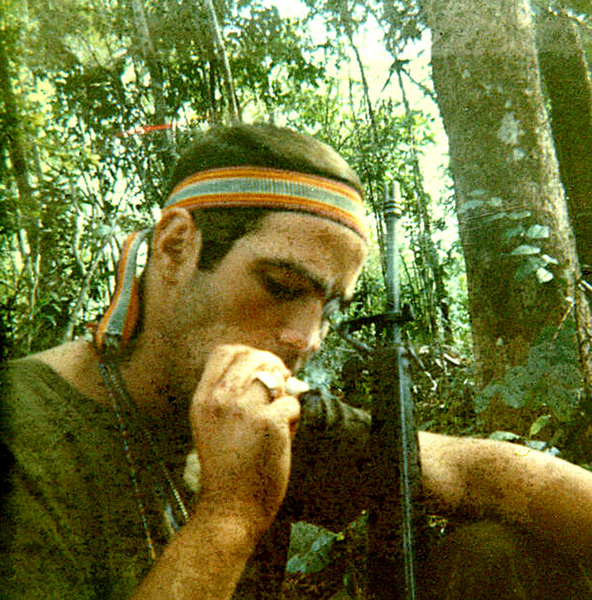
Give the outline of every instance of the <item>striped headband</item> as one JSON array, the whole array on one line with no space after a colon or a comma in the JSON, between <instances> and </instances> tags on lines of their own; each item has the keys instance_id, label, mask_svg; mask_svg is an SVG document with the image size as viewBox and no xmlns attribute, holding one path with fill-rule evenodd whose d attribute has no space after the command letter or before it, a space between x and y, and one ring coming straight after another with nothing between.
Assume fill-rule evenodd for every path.
<instances>
[{"instance_id":1,"label":"striped headband","mask_svg":"<svg viewBox=\"0 0 592 600\"><path fill-rule=\"evenodd\" d=\"M348 227L367 240L368 234L365 218L365 209L360 193L351 186L334 180L318 176L276 169L259 167L230 167L199 172L185 179L174 188L163 210L176 206L192 210L216 207L258 207L279 210L291 210L315 214L338 222Z\"/></svg>"},{"instance_id":2,"label":"striped headband","mask_svg":"<svg viewBox=\"0 0 592 600\"><path fill-rule=\"evenodd\" d=\"M360 194L350 185L326 178L302 173L262 167L227 167L199 172L186 178L173 189L163 208L163 214L174 207L184 208L190 211L209 208L254 207L303 212L329 219L348 227L367 241L368 237L364 205ZM100 351L116 350L125 346L134 335L140 312L140 304L137 289L137 258L139 249L149 234L149 230L130 234L124 245L118 266L116 288L108 310L101 319L94 334L95 344Z\"/></svg>"}]
</instances>

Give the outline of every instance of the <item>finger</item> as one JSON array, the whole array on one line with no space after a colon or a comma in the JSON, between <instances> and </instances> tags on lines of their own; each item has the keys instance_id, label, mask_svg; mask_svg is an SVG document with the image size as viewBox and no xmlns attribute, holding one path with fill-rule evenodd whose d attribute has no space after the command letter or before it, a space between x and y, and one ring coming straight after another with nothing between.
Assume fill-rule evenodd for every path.
<instances>
[{"instance_id":1,"label":"finger","mask_svg":"<svg viewBox=\"0 0 592 600\"><path fill-rule=\"evenodd\" d=\"M305 382L294 377L285 378L284 375L277 372L265 371L260 370L255 372L254 379L263 385L268 391L272 400L274 400L280 396L285 395L290 395L297 398L304 393L310 390L310 386Z\"/></svg>"},{"instance_id":2,"label":"finger","mask_svg":"<svg viewBox=\"0 0 592 600\"><path fill-rule=\"evenodd\" d=\"M264 387L268 394L270 400L274 400L285 393L286 380L283 374L276 370L270 370L266 368L265 370L259 369L254 372L253 379Z\"/></svg>"},{"instance_id":3,"label":"finger","mask_svg":"<svg viewBox=\"0 0 592 600\"><path fill-rule=\"evenodd\" d=\"M222 345L216 347L211 353L207 361L200 383L204 387L210 387L215 385L223 378L225 374L236 359L238 354L243 354L248 352L248 347L239 345Z\"/></svg>"},{"instance_id":4,"label":"finger","mask_svg":"<svg viewBox=\"0 0 592 600\"><path fill-rule=\"evenodd\" d=\"M305 382L301 380L294 377L289 377L286 381L286 391L288 395L294 396L298 398L303 393L310 391L310 386Z\"/></svg>"},{"instance_id":5,"label":"finger","mask_svg":"<svg viewBox=\"0 0 592 600\"><path fill-rule=\"evenodd\" d=\"M246 355L253 350L247 346L239 345L219 345L211 353L205 366L203 374L195 392L190 413L192 421L195 418L196 412L200 410L200 407L213 406L217 404L230 402L229 398L219 389L222 383L222 390L226 389L223 382L226 375L240 355Z\"/></svg>"},{"instance_id":6,"label":"finger","mask_svg":"<svg viewBox=\"0 0 592 600\"><path fill-rule=\"evenodd\" d=\"M248 360L253 361L263 362L271 361L279 368L285 369L289 373L280 358L268 352L260 351L244 345L222 345L215 348L210 355L208 360L201 380L202 388L215 386L221 382L231 368L241 368L242 361ZM252 365L254 369L262 365Z\"/></svg>"},{"instance_id":7,"label":"finger","mask_svg":"<svg viewBox=\"0 0 592 600\"><path fill-rule=\"evenodd\" d=\"M293 396L285 395L280 397L270 404L266 409L269 416L277 423L281 424L285 424L288 426L292 439L296 432L300 418L301 410L300 402Z\"/></svg>"},{"instance_id":8,"label":"finger","mask_svg":"<svg viewBox=\"0 0 592 600\"><path fill-rule=\"evenodd\" d=\"M279 373L285 378L289 377L291 374L290 370L284 364L280 357L270 352L244 346L238 346L237 348L242 349L242 352L237 352L234 360L229 368L235 369L239 372L251 375L255 370L261 370L263 371L267 369Z\"/></svg>"},{"instance_id":9,"label":"finger","mask_svg":"<svg viewBox=\"0 0 592 600\"><path fill-rule=\"evenodd\" d=\"M226 366L224 372L219 375L213 391L216 401L224 403L231 402L246 403L254 401L267 403L271 399L269 390L271 386L283 392L286 379L290 376L290 372L279 357L271 353L246 347L234 347L235 351L231 361ZM254 394L250 388L255 380L260 384L260 394Z\"/></svg>"}]
</instances>

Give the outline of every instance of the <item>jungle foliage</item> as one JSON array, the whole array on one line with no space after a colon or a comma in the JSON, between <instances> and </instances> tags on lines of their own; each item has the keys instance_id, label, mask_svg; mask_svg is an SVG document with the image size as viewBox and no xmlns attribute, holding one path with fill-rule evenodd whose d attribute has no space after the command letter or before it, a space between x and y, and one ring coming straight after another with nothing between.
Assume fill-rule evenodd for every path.
<instances>
[{"instance_id":1,"label":"jungle foliage","mask_svg":"<svg viewBox=\"0 0 592 600\"><path fill-rule=\"evenodd\" d=\"M399 227L402 299L414 309L415 319L404 331L412 352L420 422L443 431L478 431L481 424L475 419L470 329L462 248L456 234L454 192L445 171L440 192L432 198L426 190L424 156L439 128L430 79L414 80L409 57L426 50L424 5L412 1L356 2L303 1L299 17L282 18L277 7L259 0L217 3L214 10L222 36L216 38L208 3L68 0L64 2L3 0L0 74L2 78L0 160L0 295L6 356L21 356L83 335L102 312L112 289L115 266L124 233L153 222L172 161L193 130L239 118L271 121L307 130L335 146L355 167L365 183L368 211L375 219L376 248L346 319L384 311L384 225L381 208L386 181L400 182L402 217ZM516 212L508 213L503 234L513 252L539 279L552 277L553 259L537 249L549 232ZM357 360L354 348L336 335L309 371L339 394ZM549 4L533 3L538 20L560 13L577 27L584 50L590 49L589 13L577 3ZM385 49L389 65L377 75L363 47L371 37ZM355 401L369 405L362 364ZM484 202L475 189L461 210L471 212ZM482 221L484 236L495 226L492 213ZM371 343L376 331L367 329L356 334Z\"/></svg>"},{"instance_id":2,"label":"jungle foliage","mask_svg":"<svg viewBox=\"0 0 592 600\"><path fill-rule=\"evenodd\" d=\"M477 390L467 303L467 284L463 250L456 229L455 190L448 172L442 168L439 190L429 192L427 157L441 128L431 79L416 78L412 63L416 53L427 52L426 3L418 0L302 0L295 16L283 18L275 3L262 0L218 0L214 3L175 0L0 0L0 303L4 357L17 357L86 335L106 305L113 286L117 258L125 234L154 222L172 162L194 131L215 123L263 120L302 129L330 143L350 161L363 180L376 243L350 309L334 323L385 311L385 229L381 207L387 182L400 182L402 215L399 225L401 296L416 316L402 333L409 352L414 396L420 427L446 433L507 436L523 443L536 442L584 465L592 463L592 414L572 313L554 327L540 332L524 363L509 367L504 376ZM329 336L325 350L308 366L308 375L328 391L370 409L373 383L355 347L336 332ZM539 251L549 231L518 211L509 211L502 226L512 260L521 260L524 295L536 279L541 286L554 277L553 257ZM348 533L336 538L322 533L313 548L291 562L294 572L312 573L335 549L342 563L336 579L345 578L350 590L356 589L355 551L343 543ZM536 0L531 3L537 22L560 16L575 27L587 65L592 48L589 2ZM518 411L495 423L483 417L492 399ZM365 44L371 43L388 57L387 65L377 73ZM485 239L501 224L488 218L471 222ZM371 325L352 335L370 346L382 335ZM470 212L485 207L477 189L462 208ZM546 107L552 112L554 80L544 82Z\"/></svg>"}]
</instances>

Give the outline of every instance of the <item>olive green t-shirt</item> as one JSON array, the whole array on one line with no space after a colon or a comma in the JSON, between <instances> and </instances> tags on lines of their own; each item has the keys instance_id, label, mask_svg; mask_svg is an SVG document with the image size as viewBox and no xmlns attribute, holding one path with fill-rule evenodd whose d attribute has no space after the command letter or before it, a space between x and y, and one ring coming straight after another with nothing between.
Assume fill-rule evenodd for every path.
<instances>
[{"instance_id":1,"label":"olive green t-shirt","mask_svg":"<svg viewBox=\"0 0 592 600\"><path fill-rule=\"evenodd\" d=\"M2 532L4 545L1 570L0 598L13 599L125 599L134 591L151 566L145 534L117 420L109 406L96 403L80 394L43 362L28 359L13 362L3 370L3 437L10 461L4 498ZM164 524L157 533L160 540L166 537Z\"/></svg>"},{"instance_id":2,"label":"olive green t-shirt","mask_svg":"<svg viewBox=\"0 0 592 600\"><path fill-rule=\"evenodd\" d=\"M2 558L0 562L0 599L123 600L132 594L152 566L133 483L116 416L110 406L97 403L79 393L47 365L32 359L22 359L3 367L2 437L12 463L7 473L8 487L5 494L2 521ZM366 445L369 429L369 415L335 400L318 396L311 399L303 411L298 434L295 439L291 481L284 507L289 521L302 519L336 530L355 518L366 502ZM163 516L164 506L154 492L143 499L158 555L170 538ZM183 463L167 464L181 492ZM141 474L147 473L155 466L146 462L138 464ZM258 577L256 566L243 578Z\"/></svg>"}]
</instances>

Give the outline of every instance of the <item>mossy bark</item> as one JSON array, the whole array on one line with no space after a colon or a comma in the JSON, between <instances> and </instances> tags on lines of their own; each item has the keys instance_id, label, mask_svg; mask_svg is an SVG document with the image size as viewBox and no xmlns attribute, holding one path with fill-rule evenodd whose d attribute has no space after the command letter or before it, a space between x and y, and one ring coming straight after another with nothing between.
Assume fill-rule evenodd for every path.
<instances>
[{"instance_id":1,"label":"mossy bark","mask_svg":"<svg viewBox=\"0 0 592 600\"><path fill-rule=\"evenodd\" d=\"M537 23L537 46L541 73L550 102L551 127L562 180L565 190L580 263L585 276L592 276L592 86L581 38L576 23L566 15L549 13Z\"/></svg>"},{"instance_id":2,"label":"mossy bark","mask_svg":"<svg viewBox=\"0 0 592 600\"><path fill-rule=\"evenodd\" d=\"M537 336L545 326L558 327L572 304L575 292L574 283L579 275L575 244L559 174L559 170L542 94L530 6L525 0L490 0L476 3L472 0L429 0L426 6L433 37L433 77L439 104L450 146L450 161L454 180L460 233L466 264L478 387L503 377L508 368L523 363Z\"/></svg>"}]
</instances>

